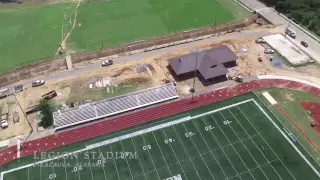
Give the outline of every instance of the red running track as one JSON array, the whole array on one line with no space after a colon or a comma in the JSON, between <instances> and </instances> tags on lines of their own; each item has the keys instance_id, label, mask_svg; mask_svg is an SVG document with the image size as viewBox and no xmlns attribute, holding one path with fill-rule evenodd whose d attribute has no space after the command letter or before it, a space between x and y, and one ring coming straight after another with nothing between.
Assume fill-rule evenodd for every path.
<instances>
[{"instance_id":1,"label":"red running track","mask_svg":"<svg viewBox=\"0 0 320 180\"><path fill-rule=\"evenodd\" d=\"M184 99L142 110L132 113L120 116L110 120L94 123L74 129L56 133L47 137L31 141L24 143L24 147L21 153L21 157L29 156L36 152L41 152L46 151L66 145L68 145L92 138L98 136L125 129L151 121L186 111L216 102L234 97L255 90L276 87L293 89L303 91L312 94L316 96L320 96L320 90L311 86L297 82L286 80L279 80L269 79L267 80L256 80L249 82L240 84L233 88L227 88L204 94L195 97L193 102L190 98ZM1 152L0 153L0 166L16 159L17 146L13 146Z\"/></svg>"},{"instance_id":2,"label":"red running track","mask_svg":"<svg viewBox=\"0 0 320 180\"><path fill-rule=\"evenodd\" d=\"M320 134L320 103L316 102L300 102L300 105L304 110L312 112L311 113L311 117L313 120L315 124L315 126L313 128L316 132Z\"/></svg>"}]
</instances>

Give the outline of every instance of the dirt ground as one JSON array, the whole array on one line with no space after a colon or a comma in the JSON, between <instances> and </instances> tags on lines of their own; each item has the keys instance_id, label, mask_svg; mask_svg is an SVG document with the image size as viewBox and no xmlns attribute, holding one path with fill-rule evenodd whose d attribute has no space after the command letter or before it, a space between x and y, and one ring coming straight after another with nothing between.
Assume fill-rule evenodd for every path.
<instances>
[{"instance_id":1,"label":"dirt ground","mask_svg":"<svg viewBox=\"0 0 320 180\"><path fill-rule=\"evenodd\" d=\"M56 90L58 96L53 99L56 104L67 104L72 102L95 101L147 88L158 86L165 83L164 80L176 81L167 68L169 58L189 53L192 50L186 48L164 55L157 55L142 59L141 60L124 64L115 64L111 66L95 70L77 76L65 77L67 78L47 82L42 86L34 88L29 88L18 94L17 98L24 110L30 105L37 104L40 100L42 95L52 90ZM296 77L309 80L320 84L320 75L319 66L311 65L296 68L288 67L277 68L273 67L267 57L263 54L264 49L260 44L256 44L255 39L236 39L208 44L204 46L200 46L197 48L207 49L222 45L226 45L237 54L239 58L237 61L237 66L229 70L231 75L245 77L249 76L267 74L276 74ZM8 130L0 131L0 137L8 137L29 132L25 121L21 121L21 123L10 126L8 129L11 133L3 133ZM180 96L184 96L189 95L189 89L193 83L193 78L177 82L177 91ZM89 87L89 84L95 85L95 82L107 77L111 80L108 87L101 88ZM33 126L36 126L38 118L36 112L28 117L31 119ZM136 68L141 65L146 65L147 71L138 73ZM196 79L196 88L201 90L205 88L201 82ZM257 60L259 53L264 61L260 62ZM277 29L270 29L271 32L277 32ZM247 52L241 52L243 48L247 49Z\"/></svg>"},{"instance_id":2,"label":"dirt ground","mask_svg":"<svg viewBox=\"0 0 320 180\"><path fill-rule=\"evenodd\" d=\"M14 97L15 96L11 96L1 100L2 103L8 103L9 107L9 115L8 124L9 124L7 128L3 129L0 128L0 141L5 140L12 137L29 133L31 130L31 129L24 115L22 110ZM14 112L17 112L19 115L19 120L18 122L14 122L13 120L13 116Z\"/></svg>"}]
</instances>

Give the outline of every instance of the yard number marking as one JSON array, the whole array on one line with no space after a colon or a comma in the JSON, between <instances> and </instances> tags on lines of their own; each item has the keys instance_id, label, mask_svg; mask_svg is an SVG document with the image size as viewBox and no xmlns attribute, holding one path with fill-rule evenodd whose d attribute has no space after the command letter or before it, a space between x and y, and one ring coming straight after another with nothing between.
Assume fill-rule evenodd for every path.
<instances>
[{"instance_id":1,"label":"yard number marking","mask_svg":"<svg viewBox=\"0 0 320 180\"><path fill-rule=\"evenodd\" d=\"M209 131L215 128L216 127L211 126L213 125L209 125L205 127L205 131Z\"/></svg>"},{"instance_id":2,"label":"yard number marking","mask_svg":"<svg viewBox=\"0 0 320 180\"><path fill-rule=\"evenodd\" d=\"M232 121L226 120L222 122L225 124L223 125L228 125L232 123Z\"/></svg>"},{"instance_id":3,"label":"yard number marking","mask_svg":"<svg viewBox=\"0 0 320 180\"><path fill-rule=\"evenodd\" d=\"M143 145L143 150L151 150L151 145L145 145L144 147Z\"/></svg>"},{"instance_id":4,"label":"yard number marking","mask_svg":"<svg viewBox=\"0 0 320 180\"><path fill-rule=\"evenodd\" d=\"M174 139L169 138L164 140L165 144L167 144L171 143L175 141Z\"/></svg>"},{"instance_id":5,"label":"yard number marking","mask_svg":"<svg viewBox=\"0 0 320 180\"><path fill-rule=\"evenodd\" d=\"M80 166L75 166L71 172L75 172L83 170L83 169L82 165L78 165Z\"/></svg>"},{"instance_id":6,"label":"yard number marking","mask_svg":"<svg viewBox=\"0 0 320 180\"><path fill-rule=\"evenodd\" d=\"M185 137L191 137L196 134L192 132L187 132L186 134L185 132Z\"/></svg>"},{"instance_id":7,"label":"yard number marking","mask_svg":"<svg viewBox=\"0 0 320 180\"><path fill-rule=\"evenodd\" d=\"M54 173L48 175L50 176L46 179L51 179L49 180L56 178L58 176Z\"/></svg>"},{"instance_id":8,"label":"yard number marking","mask_svg":"<svg viewBox=\"0 0 320 180\"><path fill-rule=\"evenodd\" d=\"M106 163L106 158L102 158L102 161L101 159L97 160L97 164L96 162L97 165L101 165Z\"/></svg>"}]
</instances>

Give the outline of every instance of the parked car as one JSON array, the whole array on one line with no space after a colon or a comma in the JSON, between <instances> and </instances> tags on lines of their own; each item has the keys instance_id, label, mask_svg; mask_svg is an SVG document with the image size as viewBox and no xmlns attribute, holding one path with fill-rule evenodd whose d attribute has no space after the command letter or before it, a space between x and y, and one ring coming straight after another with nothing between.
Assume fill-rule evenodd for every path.
<instances>
[{"instance_id":1,"label":"parked car","mask_svg":"<svg viewBox=\"0 0 320 180\"><path fill-rule=\"evenodd\" d=\"M296 37L296 32L293 30L289 28L287 28L285 33L289 35L291 38L295 39Z\"/></svg>"},{"instance_id":2,"label":"parked car","mask_svg":"<svg viewBox=\"0 0 320 180\"><path fill-rule=\"evenodd\" d=\"M113 65L113 60L107 60L102 62L102 66L108 66Z\"/></svg>"},{"instance_id":3,"label":"parked car","mask_svg":"<svg viewBox=\"0 0 320 180\"><path fill-rule=\"evenodd\" d=\"M23 85L18 85L14 87L15 93L19 93L19 92L23 91Z\"/></svg>"},{"instance_id":4,"label":"parked car","mask_svg":"<svg viewBox=\"0 0 320 180\"><path fill-rule=\"evenodd\" d=\"M257 43L266 43L266 41L264 39L260 38L255 41Z\"/></svg>"},{"instance_id":5,"label":"parked car","mask_svg":"<svg viewBox=\"0 0 320 180\"><path fill-rule=\"evenodd\" d=\"M6 120L2 120L1 123L1 127L3 128L7 128L8 126L8 121Z\"/></svg>"},{"instance_id":6,"label":"parked car","mask_svg":"<svg viewBox=\"0 0 320 180\"><path fill-rule=\"evenodd\" d=\"M264 53L269 54L273 54L275 51L272 49L266 49L265 48Z\"/></svg>"},{"instance_id":7,"label":"parked car","mask_svg":"<svg viewBox=\"0 0 320 180\"><path fill-rule=\"evenodd\" d=\"M33 82L32 83L32 87L35 87L40 86L45 84L45 80L38 80Z\"/></svg>"},{"instance_id":8,"label":"parked car","mask_svg":"<svg viewBox=\"0 0 320 180\"><path fill-rule=\"evenodd\" d=\"M308 45L305 41L301 41L301 45L305 46L303 47L308 47Z\"/></svg>"}]
</instances>

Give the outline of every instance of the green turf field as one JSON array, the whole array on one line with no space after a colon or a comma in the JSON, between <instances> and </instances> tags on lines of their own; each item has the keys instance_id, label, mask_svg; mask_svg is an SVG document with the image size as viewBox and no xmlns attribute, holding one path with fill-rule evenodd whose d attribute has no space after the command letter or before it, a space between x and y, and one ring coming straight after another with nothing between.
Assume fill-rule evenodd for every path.
<instances>
[{"instance_id":1,"label":"green turf field","mask_svg":"<svg viewBox=\"0 0 320 180\"><path fill-rule=\"evenodd\" d=\"M71 154L54 159L49 159L33 164L28 164L2 172L3 180L15 180L21 177L25 179L40 180L50 179L65 180L76 180L80 179L91 180L112 180L116 179L123 180L135 179L156 180L185 180L202 180L206 179L221 180L239 179L248 180L275 180L279 179L286 180L299 180L304 179L315 180L320 178L319 167L309 155L301 146L287 137L278 121L258 99L253 94L247 94L233 99L213 104L161 120L137 129L124 132L118 135L114 134L108 138L99 138L82 144ZM42 156L38 154L34 158ZM62 151L55 150L56 153Z\"/></svg>"},{"instance_id":2,"label":"green turf field","mask_svg":"<svg viewBox=\"0 0 320 180\"><path fill-rule=\"evenodd\" d=\"M104 47L110 47L134 41L157 37L185 30L207 27L215 24L219 25L241 19L244 19L250 13L231 0L174 0L105 0L83 0L78 8L77 19L74 28L66 43L68 52L75 52L82 51L97 50L101 48L102 42ZM70 2L51 5L27 6L18 6L18 8L0 8L0 23L2 28L0 30L0 50L1 48L0 60L2 64L0 68L0 73L19 66L29 63L50 58L57 58L56 54L59 44L69 31L74 23L74 15L77 2Z\"/></svg>"},{"instance_id":3,"label":"green turf field","mask_svg":"<svg viewBox=\"0 0 320 180\"><path fill-rule=\"evenodd\" d=\"M320 147L320 138L319 140L320 135L311 127L309 122L310 118L308 114L303 110L299 104L301 102L311 101L314 102L320 102L320 98L314 96L300 91L287 89L273 88L275 89L268 89L258 92L258 95L264 103L268 104L267 100L263 97L261 93L267 90L273 98L278 102L278 104L290 117L307 135L317 147ZM310 153L320 165L320 156L319 152L315 150L303 136L286 118L282 116L278 109L274 107L270 107L270 110L279 117L279 119L284 126L292 132L295 136L304 146Z\"/></svg>"}]
</instances>

